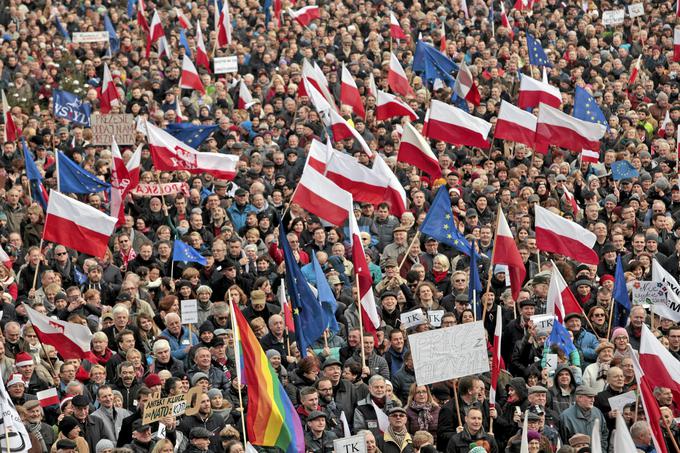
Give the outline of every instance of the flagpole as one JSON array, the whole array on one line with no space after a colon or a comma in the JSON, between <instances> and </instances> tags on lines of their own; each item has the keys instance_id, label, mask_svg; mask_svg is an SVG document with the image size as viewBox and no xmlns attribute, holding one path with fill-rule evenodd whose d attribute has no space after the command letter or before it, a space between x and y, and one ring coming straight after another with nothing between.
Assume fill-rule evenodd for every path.
<instances>
[{"instance_id":1,"label":"flagpole","mask_svg":"<svg viewBox=\"0 0 680 453\"><path fill-rule=\"evenodd\" d=\"M54 149L55 159L56 179L56 190L61 193L60 181L59 170L59 151L58 149Z\"/></svg>"},{"instance_id":2,"label":"flagpole","mask_svg":"<svg viewBox=\"0 0 680 453\"><path fill-rule=\"evenodd\" d=\"M234 358L237 369L237 377L239 381L237 386L241 413L241 425L243 437L243 445L245 446L247 442L247 438L244 414L244 411L242 395L242 384L240 381L241 372L239 371L240 367L240 358L238 357L237 342L240 341L240 332L238 332L238 328L233 321L232 330L236 333L234 336L234 343L233 347L235 356ZM231 318L234 322L234 306L232 297L230 291L227 291L227 295L229 302Z\"/></svg>"},{"instance_id":3,"label":"flagpole","mask_svg":"<svg viewBox=\"0 0 680 453\"><path fill-rule=\"evenodd\" d=\"M418 239L420 234L420 230L418 229L415 234L413 239L410 243L401 262L400 263L398 268L398 272L401 272L400 271L403 266L409 255L409 252L411 248L415 243Z\"/></svg>"},{"instance_id":4,"label":"flagpole","mask_svg":"<svg viewBox=\"0 0 680 453\"><path fill-rule=\"evenodd\" d=\"M364 335L362 315L361 308L361 297L359 279L359 274L355 271L355 280L357 288L357 309L359 321L360 335L360 345L359 345L361 353L362 363L362 369L366 364L366 359L364 350L363 345Z\"/></svg>"},{"instance_id":5,"label":"flagpole","mask_svg":"<svg viewBox=\"0 0 680 453\"><path fill-rule=\"evenodd\" d=\"M32 290L36 290L37 279L40 265L42 260L43 239L41 236L41 240L39 246L40 259L36 266L36 268L34 274L32 286Z\"/></svg>"},{"instance_id":6,"label":"flagpole","mask_svg":"<svg viewBox=\"0 0 680 453\"><path fill-rule=\"evenodd\" d=\"M613 299L610 303L609 314L608 327L607 334L607 338L610 338L613 316L613 312L614 306L617 302ZM593 328L594 334L595 332Z\"/></svg>"},{"instance_id":7,"label":"flagpole","mask_svg":"<svg viewBox=\"0 0 680 453\"><path fill-rule=\"evenodd\" d=\"M664 426L667 431L673 445L674 449L676 453L680 453L680 447L677 442L674 434L671 430L669 425L661 416L663 426Z\"/></svg>"},{"instance_id":8,"label":"flagpole","mask_svg":"<svg viewBox=\"0 0 680 453\"><path fill-rule=\"evenodd\" d=\"M462 427L463 426L461 416L459 404L458 393L458 380L454 380L453 386L454 394L454 398L457 416L458 423L458 427Z\"/></svg>"},{"instance_id":9,"label":"flagpole","mask_svg":"<svg viewBox=\"0 0 680 453\"><path fill-rule=\"evenodd\" d=\"M497 232L499 219L502 211L500 202L498 206L498 211L494 223L494 245L492 249L492 254L487 277L487 281L485 293L489 293L491 286L491 281L493 274L493 263L495 254L496 246ZM486 304L483 304L482 320L484 320L486 316ZM474 249L472 252L475 253Z\"/></svg>"}]
</instances>

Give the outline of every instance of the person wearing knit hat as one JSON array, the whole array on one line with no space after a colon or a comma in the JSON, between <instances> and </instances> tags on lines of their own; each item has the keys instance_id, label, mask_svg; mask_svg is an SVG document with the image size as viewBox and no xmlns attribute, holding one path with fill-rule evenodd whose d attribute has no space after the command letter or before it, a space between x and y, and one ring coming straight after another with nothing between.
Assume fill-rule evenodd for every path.
<instances>
[{"instance_id":1,"label":"person wearing knit hat","mask_svg":"<svg viewBox=\"0 0 680 453\"><path fill-rule=\"evenodd\" d=\"M471 443L469 453L488 453L486 449L484 447L480 446L479 446L475 443Z\"/></svg>"},{"instance_id":2,"label":"person wearing knit hat","mask_svg":"<svg viewBox=\"0 0 680 453\"><path fill-rule=\"evenodd\" d=\"M112 449L116 446L114 446L113 442L108 439L102 439L97 442L95 449L95 453L110 453Z\"/></svg>"},{"instance_id":3,"label":"person wearing knit hat","mask_svg":"<svg viewBox=\"0 0 680 453\"><path fill-rule=\"evenodd\" d=\"M161 391L162 381L159 375L155 373L150 373L144 380L144 385L150 389L154 392ZM154 388L154 387L158 387L159 388Z\"/></svg>"},{"instance_id":4,"label":"person wearing knit hat","mask_svg":"<svg viewBox=\"0 0 680 453\"><path fill-rule=\"evenodd\" d=\"M614 358L623 358L630 357L630 353L631 355L629 344L630 344L629 333L624 327L618 327L613 330L610 340L614 347Z\"/></svg>"},{"instance_id":5,"label":"person wearing knit hat","mask_svg":"<svg viewBox=\"0 0 680 453\"><path fill-rule=\"evenodd\" d=\"M74 438L79 436L80 432L80 426L78 420L74 417L70 415L66 415L58 424L60 438L68 438L73 440Z\"/></svg>"}]
</instances>

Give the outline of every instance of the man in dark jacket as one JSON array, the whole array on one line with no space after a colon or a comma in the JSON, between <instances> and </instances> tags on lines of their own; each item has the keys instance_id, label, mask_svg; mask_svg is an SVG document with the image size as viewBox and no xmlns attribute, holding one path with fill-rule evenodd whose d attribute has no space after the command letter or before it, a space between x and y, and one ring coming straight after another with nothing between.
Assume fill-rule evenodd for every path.
<instances>
[{"instance_id":1,"label":"man in dark jacket","mask_svg":"<svg viewBox=\"0 0 680 453\"><path fill-rule=\"evenodd\" d=\"M203 427L213 434L210 440L210 445L209 449L212 451L221 451L221 440L219 433L226 424L222 416L213 412L211 406L210 399L206 393L202 393L199 397L199 409L197 414L185 417L181 422L178 429L188 437L194 427Z\"/></svg>"},{"instance_id":2,"label":"man in dark jacket","mask_svg":"<svg viewBox=\"0 0 680 453\"><path fill-rule=\"evenodd\" d=\"M307 452L320 453L328 453L333 452L333 441L338 437L335 433L327 429L327 414L319 410L313 411L307 416L306 426L307 430L305 433L305 448Z\"/></svg>"},{"instance_id":3,"label":"man in dark jacket","mask_svg":"<svg viewBox=\"0 0 680 453\"><path fill-rule=\"evenodd\" d=\"M185 453L206 453L210 451L211 438L215 437L212 432L202 427L199 426L192 428L189 434L190 444Z\"/></svg>"},{"instance_id":4,"label":"man in dark jacket","mask_svg":"<svg viewBox=\"0 0 680 453\"><path fill-rule=\"evenodd\" d=\"M113 389L118 391L122 394L123 400L123 408L130 410L134 409L134 402L137 397L137 393L142 385L137 379L135 375L134 366L132 362L126 361L118 365L117 380L114 382Z\"/></svg>"},{"instance_id":5,"label":"man in dark jacket","mask_svg":"<svg viewBox=\"0 0 680 453\"><path fill-rule=\"evenodd\" d=\"M137 419L132 425L132 442L126 445L125 448L129 448L134 453L148 453L153 447L151 425L144 425L142 419Z\"/></svg>"},{"instance_id":6,"label":"man in dark jacket","mask_svg":"<svg viewBox=\"0 0 680 453\"><path fill-rule=\"evenodd\" d=\"M380 435L376 435L376 443L380 452L385 453L414 453L415 449L412 444L412 439L406 428L407 422L407 417L406 410L402 407L394 407L388 413L388 417L389 425L386 431Z\"/></svg>"},{"instance_id":7,"label":"man in dark jacket","mask_svg":"<svg viewBox=\"0 0 680 453\"><path fill-rule=\"evenodd\" d=\"M137 420L142 420L145 405L151 397L151 391L147 386L143 386L138 390L137 397L137 410L131 415L123 419L121 428L118 439L116 444L118 448L122 447L132 441L133 423ZM157 430L157 422L152 423L152 432Z\"/></svg>"},{"instance_id":8,"label":"man in dark jacket","mask_svg":"<svg viewBox=\"0 0 680 453\"><path fill-rule=\"evenodd\" d=\"M460 419L460 414L465 414L470 407L477 407L482 411L484 424L488 424L490 414L489 410L488 401L480 408L478 398L484 387L483 381L476 376L467 376L460 379L458 383L458 403L459 413L456 409L455 400L452 399L442 406L438 417L437 440L437 450L442 452L446 450L449 440L457 432L455 423Z\"/></svg>"},{"instance_id":9,"label":"man in dark jacket","mask_svg":"<svg viewBox=\"0 0 680 453\"><path fill-rule=\"evenodd\" d=\"M80 435L86 440L91 451L96 451L96 445L98 441L104 437L105 428L103 422L100 418L93 417L89 415L89 411L90 401L88 397L84 395L78 395L72 398L72 403L74 410L73 415L79 423L80 429Z\"/></svg>"},{"instance_id":10,"label":"man in dark jacket","mask_svg":"<svg viewBox=\"0 0 680 453\"><path fill-rule=\"evenodd\" d=\"M195 364L195 366L187 372L191 380L198 373L203 373L208 377L211 387L220 390L225 397L229 389L230 382L228 380L224 371L212 365L212 357L209 349L205 347L199 347L196 352L193 359Z\"/></svg>"},{"instance_id":11,"label":"man in dark jacket","mask_svg":"<svg viewBox=\"0 0 680 453\"><path fill-rule=\"evenodd\" d=\"M331 381L333 388L333 397L337 405L346 415L351 429L352 420L349 414L353 414L355 408L359 399L366 395L359 395L356 387L350 382L341 378L342 368L340 361L328 358L322 365L323 375Z\"/></svg>"},{"instance_id":12,"label":"man in dark jacket","mask_svg":"<svg viewBox=\"0 0 680 453\"><path fill-rule=\"evenodd\" d=\"M494 437L486 433L483 428L483 415L482 410L476 407L469 407L465 416L465 425L462 431L458 432L451 437L445 450L448 453L467 453L470 449L470 444L474 442L482 440L488 442L490 446L490 453L498 453L498 447Z\"/></svg>"}]
</instances>

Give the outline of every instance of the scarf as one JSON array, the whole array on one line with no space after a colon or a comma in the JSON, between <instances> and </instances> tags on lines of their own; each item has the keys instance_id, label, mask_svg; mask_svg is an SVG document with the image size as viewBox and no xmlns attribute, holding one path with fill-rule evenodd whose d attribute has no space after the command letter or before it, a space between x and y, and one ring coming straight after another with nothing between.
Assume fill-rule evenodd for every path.
<instances>
[{"instance_id":1,"label":"scarf","mask_svg":"<svg viewBox=\"0 0 680 453\"><path fill-rule=\"evenodd\" d=\"M402 432L398 433L394 431L391 425L390 425L387 430L387 431L390 435L395 441L399 448L401 449L402 446L407 434L408 434L407 430L403 430Z\"/></svg>"},{"instance_id":2,"label":"scarf","mask_svg":"<svg viewBox=\"0 0 680 453\"><path fill-rule=\"evenodd\" d=\"M417 423L418 421L419 430L429 431L429 427L433 420L432 414L433 404L428 402L424 403L419 403L412 401L409 407L415 411L418 415Z\"/></svg>"},{"instance_id":3,"label":"scarf","mask_svg":"<svg viewBox=\"0 0 680 453\"><path fill-rule=\"evenodd\" d=\"M597 380L603 379L606 380L608 371L610 367L610 363L608 362L600 362L598 359L597 363L598 365L598 369Z\"/></svg>"},{"instance_id":4,"label":"scarf","mask_svg":"<svg viewBox=\"0 0 680 453\"><path fill-rule=\"evenodd\" d=\"M32 423L28 422L30 423L25 423L25 425L28 429L28 431L34 434L35 438L39 440L41 444L41 452L48 452L48 449L44 439L40 430L41 426L41 423Z\"/></svg>"},{"instance_id":5,"label":"scarf","mask_svg":"<svg viewBox=\"0 0 680 453\"><path fill-rule=\"evenodd\" d=\"M438 283L444 280L448 277L448 271L437 271L433 270L432 273L433 274L435 283Z\"/></svg>"}]
</instances>

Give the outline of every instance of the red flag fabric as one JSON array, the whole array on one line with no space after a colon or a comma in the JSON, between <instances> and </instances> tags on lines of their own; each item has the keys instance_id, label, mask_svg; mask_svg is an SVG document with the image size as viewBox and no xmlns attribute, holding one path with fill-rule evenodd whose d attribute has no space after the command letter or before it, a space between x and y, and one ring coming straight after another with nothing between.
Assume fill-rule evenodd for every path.
<instances>
[{"instance_id":1,"label":"red flag fabric","mask_svg":"<svg viewBox=\"0 0 680 453\"><path fill-rule=\"evenodd\" d=\"M542 103L552 106L552 107L559 108L562 102L562 98L559 89L549 84L548 82L536 80L529 76L523 75L521 77L518 105L521 109L532 108L537 106Z\"/></svg>"},{"instance_id":2,"label":"red flag fabric","mask_svg":"<svg viewBox=\"0 0 680 453\"><path fill-rule=\"evenodd\" d=\"M83 359L91 356L90 343L92 338L92 334L87 326L83 325L50 318L24 304L29 319L35 330L36 334L42 343L50 345L54 347L63 359ZM52 197L56 196L53 192Z\"/></svg>"},{"instance_id":3,"label":"red flag fabric","mask_svg":"<svg viewBox=\"0 0 680 453\"><path fill-rule=\"evenodd\" d=\"M180 87L184 89L190 89L198 91L203 95L205 94L205 88L201 80L196 68L188 55L185 54L183 58L180 82Z\"/></svg>"},{"instance_id":4,"label":"red flag fabric","mask_svg":"<svg viewBox=\"0 0 680 453\"><path fill-rule=\"evenodd\" d=\"M390 12L390 33L392 39L404 39L404 40L408 39L407 36L393 12Z\"/></svg>"},{"instance_id":5,"label":"red flag fabric","mask_svg":"<svg viewBox=\"0 0 680 453\"><path fill-rule=\"evenodd\" d=\"M446 39L446 35L445 24L443 21L441 25L440 38L440 51L443 53L447 52L446 51L447 44Z\"/></svg>"},{"instance_id":6,"label":"red flag fabric","mask_svg":"<svg viewBox=\"0 0 680 453\"><path fill-rule=\"evenodd\" d=\"M41 407L45 408L54 405L59 405L60 401L56 388L52 388L45 390L36 392L36 395L39 401Z\"/></svg>"},{"instance_id":7,"label":"red flag fabric","mask_svg":"<svg viewBox=\"0 0 680 453\"><path fill-rule=\"evenodd\" d=\"M117 226L125 225L124 210L124 200L127 193L130 180L128 171L123 160L118 146L113 136L112 138L111 152L113 163L111 167L111 187L110 212L111 216L118 218Z\"/></svg>"},{"instance_id":8,"label":"red flag fabric","mask_svg":"<svg viewBox=\"0 0 680 453\"><path fill-rule=\"evenodd\" d=\"M311 5L301 8L295 12L289 8L288 11L291 17L304 27L306 27L314 20L320 18L320 8L316 5Z\"/></svg>"},{"instance_id":9,"label":"red flag fabric","mask_svg":"<svg viewBox=\"0 0 680 453\"><path fill-rule=\"evenodd\" d=\"M113 106L117 105L119 101L119 94L116 86L113 81L108 65L105 63L102 83L101 87L100 104L100 110L103 115L110 112Z\"/></svg>"},{"instance_id":10,"label":"red flag fabric","mask_svg":"<svg viewBox=\"0 0 680 453\"><path fill-rule=\"evenodd\" d=\"M586 162L595 163L599 162L600 155L599 151L595 151L587 149L583 149L581 152L581 156L582 162Z\"/></svg>"},{"instance_id":11,"label":"red flag fabric","mask_svg":"<svg viewBox=\"0 0 680 453\"><path fill-rule=\"evenodd\" d=\"M148 34L150 30L149 24L146 18L146 10L144 4L144 0L138 0L137 11L137 22L140 27Z\"/></svg>"},{"instance_id":12,"label":"red flag fabric","mask_svg":"<svg viewBox=\"0 0 680 453\"><path fill-rule=\"evenodd\" d=\"M565 113L558 109L545 104L540 104L537 120L536 133L536 144L555 145L571 150L579 152L584 149L595 150L600 150L600 141L606 132L606 127L602 124L585 121L573 117Z\"/></svg>"},{"instance_id":13,"label":"red flag fabric","mask_svg":"<svg viewBox=\"0 0 680 453\"><path fill-rule=\"evenodd\" d=\"M108 249L108 241L114 230L117 219L101 212L93 207L68 197L56 191L51 191L43 231L43 239L57 243L74 249L83 253L98 257L103 257Z\"/></svg>"},{"instance_id":14,"label":"red flag fabric","mask_svg":"<svg viewBox=\"0 0 680 453\"><path fill-rule=\"evenodd\" d=\"M311 166L307 166L303 173L291 202L299 204L301 207L335 225L343 225L347 219L348 213L347 208L352 202L351 194L337 185L332 180L320 173Z\"/></svg>"},{"instance_id":15,"label":"red flag fabric","mask_svg":"<svg viewBox=\"0 0 680 453\"><path fill-rule=\"evenodd\" d=\"M3 119L5 124L4 135L4 142L14 142L18 139L21 134L21 132L16 125L12 116L9 105L7 101L6 96L4 90L1 91L2 99Z\"/></svg>"},{"instance_id":16,"label":"red flag fabric","mask_svg":"<svg viewBox=\"0 0 680 453\"><path fill-rule=\"evenodd\" d=\"M137 187L139 183L140 178L141 160L141 154L143 146L141 143L134 152L126 164L125 163L128 174L129 182L127 190L130 191Z\"/></svg>"},{"instance_id":17,"label":"red flag fabric","mask_svg":"<svg viewBox=\"0 0 680 453\"><path fill-rule=\"evenodd\" d=\"M376 119L380 121L396 117L408 116L413 121L417 119L417 115L410 106L396 96L378 89L378 95L376 101Z\"/></svg>"},{"instance_id":18,"label":"red flag fabric","mask_svg":"<svg viewBox=\"0 0 680 453\"><path fill-rule=\"evenodd\" d=\"M535 222L536 242L538 249L549 252L556 253L566 256L583 263L597 265L599 261L598 255L592 248L596 240L595 234L575 223L558 215L539 205L535 205Z\"/></svg>"},{"instance_id":19,"label":"red flag fabric","mask_svg":"<svg viewBox=\"0 0 680 453\"><path fill-rule=\"evenodd\" d=\"M369 270L362 243L359 236L360 231L351 204L348 205L349 215L349 231L353 262L358 282L359 297L361 304L361 313L364 330L375 336L377 330L380 326L380 318L378 313L372 286L373 281Z\"/></svg>"},{"instance_id":20,"label":"red flag fabric","mask_svg":"<svg viewBox=\"0 0 680 453\"><path fill-rule=\"evenodd\" d=\"M492 125L484 120L473 116L460 109L437 100L433 100L430 106L425 135L430 138L443 141L450 144L470 146L484 148L490 148L490 143L487 139Z\"/></svg>"},{"instance_id":21,"label":"red flag fabric","mask_svg":"<svg viewBox=\"0 0 680 453\"><path fill-rule=\"evenodd\" d=\"M413 95L414 93L407 76L396 55L392 52L390 52L390 60L388 70L388 76L387 78L390 89L394 92L403 96Z\"/></svg>"},{"instance_id":22,"label":"red flag fabric","mask_svg":"<svg viewBox=\"0 0 680 453\"><path fill-rule=\"evenodd\" d=\"M508 266L508 270L510 277L512 296L516 300L521 289L526 275L526 271L524 263L520 254L509 226L503 212L499 206L498 215L498 221L493 254L492 265L497 264L504 264Z\"/></svg>"},{"instance_id":23,"label":"red flag fabric","mask_svg":"<svg viewBox=\"0 0 680 453\"><path fill-rule=\"evenodd\" d=\"M490 407L495 407L496 403L496 394L498 379L501 367L501 352L502 330L502 308L500 304L497 307L493 345L491 369L491 378L489 396L489 403Z\"/></svg>"},{"instance_id":24,"label":"red flag fabric","mask_svg":"<svg viewBox=\"0 0 680 453\"><path fill-rule=\"evenodd\" d=\"M673 394L674 401L680 401L680 363L658 340L647 326L643 324L643 329L641 335L639 353L639 361L643 371L650 383L652 388L659 387L669 388Z\"/></svg>"},{"instance_id":25,"label":"red flag fabric","mask_svg":"<svg viewBox=\"0 0 680 453\"><path fill-rule=\"evenodd\" d=\"M250 108L253 104L253 98L245 83L246 82L242 79L239 85L239 89L238 106L239 109L246 109Z\"/></svg>"},{"instance_id":26,"label":"red flag fabric","mask_svg":"<svg viewBox=\"0 0 680 453\"><path fill-rule=\"evenodd\" d=\"M673 51L673 61L676 62L680 61L680 28L676 27L674 28Z\"/></svg>"},{"instance_id":27,"label":"red flag fabric","mask_svg":"<svg viewBox=\"0 0 680 453\"><path fill-rule=\"evenodd\" d=\"M508 34L511 40L514 40L514 32L511 24L505 10L504 3L505 2L500 2L501 14L501 22L503 26L504 27L508 30Z\"/></svg>"},{"instance_id":28,"label":"red flag fabric","mask_svg":"<svg viewBox=\"0 0 680 453\"><path fill-rule=\"evenodd\" d=\"M566 315L573 313L577 313L586 316L582 308L571 291L556 265L553 262L553 267L547 297L546 314L557 316L558 321L562 322Z\"/></svg>"},{"instance_id":29,"label":"red flag fabric","mask_svg":"<svg viewBox=\"0 0 680 453\"><path fill-rule=\"evenodd\" d=\"M188 30L192 28L191 22L189 20L183 12L181 8L174 8L177 19L181 28Z\"/></svg>"},{"instance_id":30,"label":"red flag fabric","mask_svg":"<svg viewBox=\"0 0 680 453\"><path fill-rule=\"evenodd\" d=\"M284 316L285 325L289 333L294 333L295 331L295 326L290 306L288 302L287 302L283 304Z\"/></svg>"},{"instance_id":31,"label":"red flag fabric","mask_svg":"<svg viewBox=\"0 0 680 453\"><path fill-rule=\"evenodd\" d=\"M498 115L494 133L495 138L510 140L527 145L534 148L537 118L531 113L521 109L504 100L502 100Z\"/></svg>"},{"instance_id":32,"label":"red flag fabric","mask_svg":"<svg viewBox=\"0 0 680 453\"><path fill-rule=\"evenodd\" d=\"M437 158L432 151L428 142L417 130L410 122L405 123L398 152L397 160L411 164L433 177L437 178L441 177L441 169Z\"/></svg>"},{"instance_id":33,"label":"red flag fabric","mask_svg":"<svg viewBox=\"0 0 680 453\"><path fill-rule=\"evenodd\" d=\"M152 20L147 38L146 54L146 58L149 58L150 54L151 46L157 41L165 38L164 30L157 10L154 10L154 13L152 17ZM161 46L159 46L159 53L162 51Z\"/></svg>"},{"instance_id":34,"label":"red flag fabric","mask_svg":"<svg viewBox=\"0 0 680 453\"><path fill-rule=\"evenodd\" d=\"M205 45L200 25L200 21L197 22L196 41L196 65L205 69L210 73L211 71L210 65L210 61Z\"/></svg>"},{"instance_id":35,"label":"red flag fabric","mask_svg":"<svg viewBox=\"0 0 680 453\"><path fill-rule=\"evenodd\" d=\"M365 109L357 86L350 72L343 61L341 76L341 90L340 99L341 103L351 106L355 115L365 118Z\"/></svg>"},{"instance_id":36,"label":"red flag fabric","mask_svg":"<svg viewBox=\"0 0 680 453\"><path fill-rule=\"evenodd\" d=\"M454 92L462 98L475 105L479 105L481 101L481 97L471 72L463 60L460 65L454 88Z\"/></svg>"},{"instance_id":37,"label":"red flag fabric","mask_svg":"<svg viewBox=\"0 0 680 453\"><path fill-rule=\"evenodd\" d=\"M640 55L633 66L632 69L628 82L628 90L634 84L637 79L639 72L641 62L642 54L640 54Z\"/></svg>"}]
</instances>

